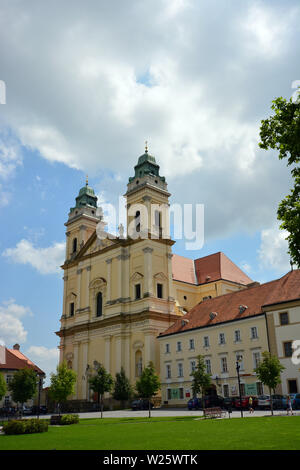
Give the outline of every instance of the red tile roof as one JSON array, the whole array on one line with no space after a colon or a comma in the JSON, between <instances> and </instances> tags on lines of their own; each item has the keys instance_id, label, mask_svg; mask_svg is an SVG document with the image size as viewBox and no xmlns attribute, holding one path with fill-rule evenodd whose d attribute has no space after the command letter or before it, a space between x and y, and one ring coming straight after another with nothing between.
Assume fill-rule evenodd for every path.
<instances>
[{"instance_id":1,"label":"red tile roof","mask_svg":"<svg viewBox=\"0 0 300 470\"><path fill-rule=\"evenodd\" d=\"M0 362L0 369L14 370L18 370L26 368L34 369L37 373L41 374L45 374L42 370L31 361L23 354L18 350L5 348L5 358L6 362L4 364Z\"/></svg>"},{"instance_id":2,"label":"red tile roof","mask_svg":"<svg viewBox=\"0 0 300 470\"><path fill-rule=\"evenodd\" d=\"M173 254L172 263L173 279L197 285L198 284L203 284L216 281L221 279L244 285L252 283L252 280L222 252L220 252L210 255L194 260Z\"/></svg>"},{"instance_id":3,"label":"red tile roof","mask_svg":"<svg viewBox=\"0 0 300 470\"><path fill-rule=\"evenodd\" d=\"M185 331L195 328L205 327L224 322L236 320L256 315L262 314L264 306L300 299L300 270L295 270L288 273L281 278L264 284L248 288L200 302L194 307L183 317L178 320L164 332L160 336L168 335ZM218 313L212 320L210 317L211 312ZM248 306L245 310L240 313L240 306ZM184 325L182 320L188 320Z\"/></svg>"}]
</instances>

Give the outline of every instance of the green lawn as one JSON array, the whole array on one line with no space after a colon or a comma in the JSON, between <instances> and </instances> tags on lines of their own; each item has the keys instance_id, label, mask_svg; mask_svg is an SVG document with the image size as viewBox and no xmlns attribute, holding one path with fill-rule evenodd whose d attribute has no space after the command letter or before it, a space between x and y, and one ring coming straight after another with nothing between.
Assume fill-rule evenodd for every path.
<instances>
[{"instance_id":1,"label":"green lawn","mask_svg":"<svg viewBox=\"0 0 300 470\"><path fill-rule=\"evenodd\" d=\"M51 449L64 450L198 450L204 449L209 450L251 450L255 449L268 450L300 450L300 416L286 416L282 417L274 417L240 418L217 420L198 420L193 417L163 418L125 418L81 419L79 424L59 427L49 426L49 432L39 434L8 436L0 435L0 450L47 450Z\"/></svg>"}]
</instances>

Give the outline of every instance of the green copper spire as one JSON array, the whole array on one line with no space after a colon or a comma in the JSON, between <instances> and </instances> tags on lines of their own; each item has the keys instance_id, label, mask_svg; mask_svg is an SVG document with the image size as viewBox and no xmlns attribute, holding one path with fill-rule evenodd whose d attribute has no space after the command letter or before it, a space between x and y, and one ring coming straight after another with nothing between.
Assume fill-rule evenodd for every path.
<instances>
[{"instance_id":1,"label":"green copper spire","mask_svg":"<svg viewBox=\"0 0 300 470\"><path fill-rule=\"evenodd\" d=\"M153 156L148 153L148 145L146 140L145 145L145 153L139 157L137 165L134 168L135 172L135 176L129 178L129 183L133 181L136 178L142 178L147 175L152 176L158 177L162 182L165 182L165 178L160 176L159 173L159 166L156 162L155 157Z\"/></svg>"},{"instance_id":2,"label":"green copper spire","mask_svg":"<svg viewBox=\"0 0 300 470\"><path fill-rule=\"evenodd\" d=\"M79 209L85 207L92 207L96 209L97 209L97 198L93 189L89 186L88 185L88 177L86 180L86 185L80 189L79 194L76 198L76 205L75 207L70 209L70 212L72 212L76 209Z\"/></svg>"}]
</instances>

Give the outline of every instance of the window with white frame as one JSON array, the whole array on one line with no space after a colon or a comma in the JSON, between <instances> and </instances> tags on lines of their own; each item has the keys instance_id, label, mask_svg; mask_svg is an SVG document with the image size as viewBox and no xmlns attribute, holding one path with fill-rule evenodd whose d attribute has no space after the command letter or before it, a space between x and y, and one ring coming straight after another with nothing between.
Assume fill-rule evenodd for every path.
<instances>
[{"instance_id":1,"label":"window with white frame","mask_svg":"<svg viewBox=\"0 0 300 470\"><path fill-rule=\"evenodd\" d=\"M226 373L228 372L227 363L227 357L222 357L221 360L221 371L222 373Z\"/></svg>"},{"instance_id":2,"label":"window with white frame","mask_svg":"<svg viewBox=\"0 0 300 470\"><path fill-rule=\"evenodd\" d=\"M205 359L206 372L207 374L211 374L212 369L211 368L211 360L209 359Z\"/></svg>"},{"instance_id":3,"label":"window with white frame","mask_svg":"<svg viewBox=\"0 0 300 470\"><path fill-rule=\"evenodd\" d=\"M182 363L178 363L178 377L183 377L183 365Z\"/></svg>"},{"instance_id":4,"label":"window with white frame","mask_svg":"<svg viewBox=\"0 0 300 470\"><path fill-rule=\"evenodd\" d=\"M255 327L251 327L251 339L255 339L258 338L258 333L256 325Z\"/></svg>"},{"instance_id":5,"label":"window with white frame","mask_svg":"<svg viewBox=\"0 0 300 470\"><path fill-rule=\"evenodd\" d=\"M204 338L204 347L209 347L209 338L210 337L206 336Z\"/></svg>"},{"instance_id":6,"label":"window with white frame","mask_svg":"<svg viewBox=\"0 0 300 470\"><path fill-rule=\"evenodd\" d=\"M178 341L177 344L177 351L182 351L182 345L180 341Z\"/></svg>"},{"instance_id":7,"label":"window with white frame","mask_svg":"<svg viewBox=\"0 0 300 470\"><path fill-rule=\"evenodd\" d=\"M241 341L241 337L240 330L235 330L234 335L234 340L235 342L239 342Z\"/></svg>"},{"instance_id":8,"label":"window with white frame","mask_svg":"<svg viewBox=\"0 0 300 470\"><path fill-rule=\"evenodd\" d=\"M194 350L195 348L195 344L194 339L190 339L189 342L189 346L191 350Z\"/></svg>"},{"instance_id":9,"label":"window with white frame","mask_svg":"<svg viewBox=\"0 0 300 470\"><path fill-rule=\"evenodd\" d=\"M219 344L225 344L225 335L224 333L220 333L219 336Z\"/></svg>"},{"instance_id":10,"label":"window with white frame","mask_svg":"<svg viewBox=\"0 0 300 470\"><path fill-rule=\"evenodd\" d=\"M253 368L255 369L259 366L260 362L260 352L254 352L253 355Z\"/></svg>"},{"instance_id":11,"label":"window with white frame","mask_svg":"<svg viewBox=\"0 0 300 470\"><path fill-rule=\"evenodd\" d=\"M171 366L172 365L168 364L166 366L166 378L171 378Z\"/></svg>"},{"instance_id":12,"label":"window with white frame","mask_svg":"<svg viewBox=\"0 0 300 470\"><path fill-rule=\"evenodd\" d=\"M165 353L170 353L170 345L168 342L165 346Z\"/></svg>"},{"instance_id":13,"label":"window with white frame","mask_svg":"<svg viewBox=\"0 0 300 470\"><path fill-rule=\"evenodd\" d=\"M197 361L194 360L190 361L190 368L192 374L196 369L196 362Z\"/></svg>"}]
</instances>

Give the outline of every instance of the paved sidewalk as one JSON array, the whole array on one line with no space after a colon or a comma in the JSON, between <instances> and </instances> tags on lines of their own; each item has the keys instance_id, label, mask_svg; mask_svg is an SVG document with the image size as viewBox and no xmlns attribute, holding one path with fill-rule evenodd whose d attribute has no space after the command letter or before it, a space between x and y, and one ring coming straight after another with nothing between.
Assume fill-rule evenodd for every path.
<instances>
[{"instance_id":1,"label":"paved sidewalk","mask_svg":"<svg viewBox=\"0 0 300 470\"><path fill-rule=\"evenodd\" d=\"M151 409L151 417L175 417L186 416L203 417L203 411L192 411L185 409L178 408L176 409ZM129 410L109 411L103 411L103 418L117 418L148 417L148 410L135 411ZM248 418L249 417L254 417L271 416L270 410L257 410L250 414L249 411L243 411L243 416ZM80 418L101 418L101 412L88 412L86 413L78 413ZM235 418L241 418L241 412L234 410L230 415L230 419ZM275 410L274 413L275 416L287 416L286 411L282 410ZM300 411L293 411L294 415L300 415ZM49 415L41 415L40 418L49 418ZM229 414L227 413L224 419L229 419Z\"/></svg>"}]
</instances>

